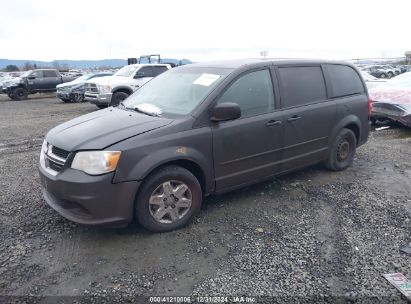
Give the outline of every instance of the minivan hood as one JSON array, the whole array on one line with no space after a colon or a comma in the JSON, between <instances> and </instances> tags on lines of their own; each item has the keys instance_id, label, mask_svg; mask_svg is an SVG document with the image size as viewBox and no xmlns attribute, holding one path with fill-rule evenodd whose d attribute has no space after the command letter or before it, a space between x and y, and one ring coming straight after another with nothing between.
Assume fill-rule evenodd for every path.
<instances>
[{"instance_id":1,"label":"minivan hood","mask_svg":"<svg viewBox=\"0 0 411 304\"><path fill-rule=\"evenodd\" d=\"M101 77L87 81L87 83L92 83L100 85L113 85L127 83L133 80L134 79L130 77L116 76L103 76L105 77Z\"/></svg>"},{"instance_id":2,"label":"minivan hood","mask_svg":"<svg viewBox=\"0 0 411 304\"><path fill-rule=\"evenodd\" d=\"M59 125L48 132L46 136L46 141L57 147L67 151L88 150L99 150L126 139L170 124L173 120L165 118L149 116L141 113L110 107L106 109L93 112L76 118L65 123Z\"/></svg>"}]
</instances>

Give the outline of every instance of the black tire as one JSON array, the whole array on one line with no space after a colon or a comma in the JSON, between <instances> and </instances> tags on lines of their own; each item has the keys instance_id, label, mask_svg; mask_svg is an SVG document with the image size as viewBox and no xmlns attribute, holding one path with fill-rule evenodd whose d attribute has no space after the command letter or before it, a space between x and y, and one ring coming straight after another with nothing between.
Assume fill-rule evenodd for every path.
<instances>
[{"instance_id":1,"label":"black tire","mask_svg":"<svg viewBox=\"0 0 411 304\"><path fill-rule=\"evenodd\" d=\"M384 79L387 78L387 75L384 73L380 74L380 77L378 77Z\"/></svg>"},{"instance_id":2,"label":"black tire","mask_svg":"<svg viewBox=\"0 0 411 304\"><path fill-rule=\"evenodd\" d=\"M388 72L387 74L389 79L390 79L395 75L391 72Z\"/></svg>"},{"instance_id":3,"label":"black tire","mask_svg":"<svg viewBox=\"0 0 411 304\"><path fill-rule=\"evenodd\" d=\"M349 129L343 128L337 135L330 149L328 158L324 165L329 169L335 171L340 171L344 170L349 167L352 163L355 155L357 142L355 134Z\"/></svg>"},{"instance_id":4,"label":"black tire","mask_svg":"<svg viewBox=\"0 0 411 304\"><path fill-rule=\"evenodd\" d=\"M28 91L26 89L20 87L13 89L13 90L11 94L13 100L17 100L18 101L27 99L28 95Z\"/></svg>"},{"instance_id":5,"label":"black tire","mask_svg":"<svg viewBox=\"0 0 411 304\"><path fill-rule=\"evenodd\" d=\"M82 94L76 93L72 93L70 97L70 101L74 103L79 103L84 101L84 95Z\"/></svg>"},{"instance_id":6,"label":"black tire","mask_svg":"<svg viewBox=\"0 0 411 304\"><path fill-rule=\"evenodd\" d=\"M202 190L199 182L195 176L189 171L184 168L177 166L170 166L159 169L148 176L141 187L138 195L136 199L135 210L135 215L141 225L152 232L165 232L170 231L184 227L200 209L202 201ZM158 210L151 210L156 205L150 205L150 199L157 189L169 181L180 182L186 185L188 188L191 199L191 206L184 211L185 213L181 218L176 220L173 222L170 217L170 223L162 223L155 219L153 213ZM168 206L170 213L174 207L174 205ZM181 211L177 206L177 213ZM167 204L168 202L162 203Z\"/></svg>"},{"instance_id":7,"label":"black tire","mask_svg":"<svg viewBox=\"0 0 411 304\"><path fill-rule=\"evenodd\" d=\"M60 99L65 103L69 103L72 101L69 99L63 98L64 99Z\"/></svg>"},{"instance_id":8,"label":"black tire","mask_svg":"<svg viewBox=\"0 0 411 304\"><path fill-rule=\"evenodd\" d=\"M103 109L108 107L109 106L103 105L96 105L99 109Z\"/></svg>"},{"instance_id":9,"label":"black tire","mask_svg":"<svg viewBox=\"0 0 411 304\"><path fill-rule=\"evenodd\" d=\"M126 99L126 98L130 95L124 92L115 92L112 96L112 97L111 101L110 106L115 106L119 105L120 102Z\"/></svg>"}]
</instances>

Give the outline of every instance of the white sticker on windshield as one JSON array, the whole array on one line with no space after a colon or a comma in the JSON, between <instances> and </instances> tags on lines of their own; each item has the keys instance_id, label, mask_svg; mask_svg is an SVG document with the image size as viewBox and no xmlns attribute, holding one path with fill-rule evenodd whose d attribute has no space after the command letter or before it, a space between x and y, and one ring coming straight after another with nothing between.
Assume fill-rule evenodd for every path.
<instances>
[{"instance_id":1,"label":"white sticker on windshield","mask_svg":"<svg viewBox=\"0 0 411 304\"><path fill-rule=\"evenodd\" d=\"M194 84L205 86L209 86L219 78L221 77L221 75L211 74L202 74L201 76L196 79L193 83Z\"/></svg>"}]
</instances>

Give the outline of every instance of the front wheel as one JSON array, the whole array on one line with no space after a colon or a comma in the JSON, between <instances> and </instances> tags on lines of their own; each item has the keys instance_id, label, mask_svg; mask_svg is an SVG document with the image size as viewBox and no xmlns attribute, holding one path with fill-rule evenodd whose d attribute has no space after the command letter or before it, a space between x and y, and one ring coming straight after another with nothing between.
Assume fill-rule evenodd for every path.
<instances>
[{"instance_id":1,"label":"front wheel","mask_svg":"<svg viewBox=\"0 0 411 304\"><path fill-rule=\"evenodd\" d=\"M70 101L74 103L76 103L83 102L84 100L84 94L78 93L73 93L72 95L71 93Z\"/></svg>"},{"instance_id":2,"label":"front wheel","mask_svg":"<svg viewBox=\"0 0 411 304\"><path fill-rule=\"evenodd\" d=\"M19 87L13 90L11 94L13 100L17 100L18 101L27 99L28 95L28 91L26 89Z\"/></svg>"},{"instance_id":3,"label":"front wheel","mask_svg":"<svg viewBox=\"0 0 411 304\"><path fill-rule=\"evenodd\" d=\"M192 173L184 168L177 166L169 166L158 170L151 174L143 184L137 197L135 212L138 220L141 225L147 229L154 232L165 232L170 231L184 227L200 209L202 201L202 190L198 180Z\"/></svg>"},{"instance_id":4,"label":"front wheel","mask_svg":"<svg viewBox=\"0 0 411 304\"><path fill-rule=\"evenodd\" d=\"M387 76L385 73L381 73L383 74L380 74L380 78L384 79L388 77Z\"/></svg>"},{"instance_id":5,"label":"front wheel","mask_svg":"<svg viewBox=\"0 0 411 304\"><path fill-rule=\"evenodd\" d=\"M328 158L324 165L329 169L335 171L340 171L344 170L349 167L352 163L355 155L357 142L355 134L349 129L343 128L337 135L330 149Z\"/></svg>"}]
</instances>

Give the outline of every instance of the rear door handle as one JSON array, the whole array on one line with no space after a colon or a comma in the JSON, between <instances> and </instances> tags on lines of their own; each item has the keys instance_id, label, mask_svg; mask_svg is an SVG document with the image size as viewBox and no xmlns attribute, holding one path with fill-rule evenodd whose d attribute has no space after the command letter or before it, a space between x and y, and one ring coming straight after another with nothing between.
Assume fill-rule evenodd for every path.
<instances>
[{"instance_id":1,"label":"rear door handle","mask_svg":"<svg viewBox=\"0 0 411 304\"><path fill-rule=\"evenodd\" d=\"M266 123L266 127L274 126L276 125L280 125L283 123L279 120L271 120Z\"/></svg>"},{"instance_id":2,"label":"rear door handle","mask_svg":"<svg viewBox=\"0 0 411 304\"><path fill-rule=\"evenodd\" d=\"M292 122L300 119L303 117L296 115L293 116L287 119L288 122Z\"/></svg>"}]
</instances>

